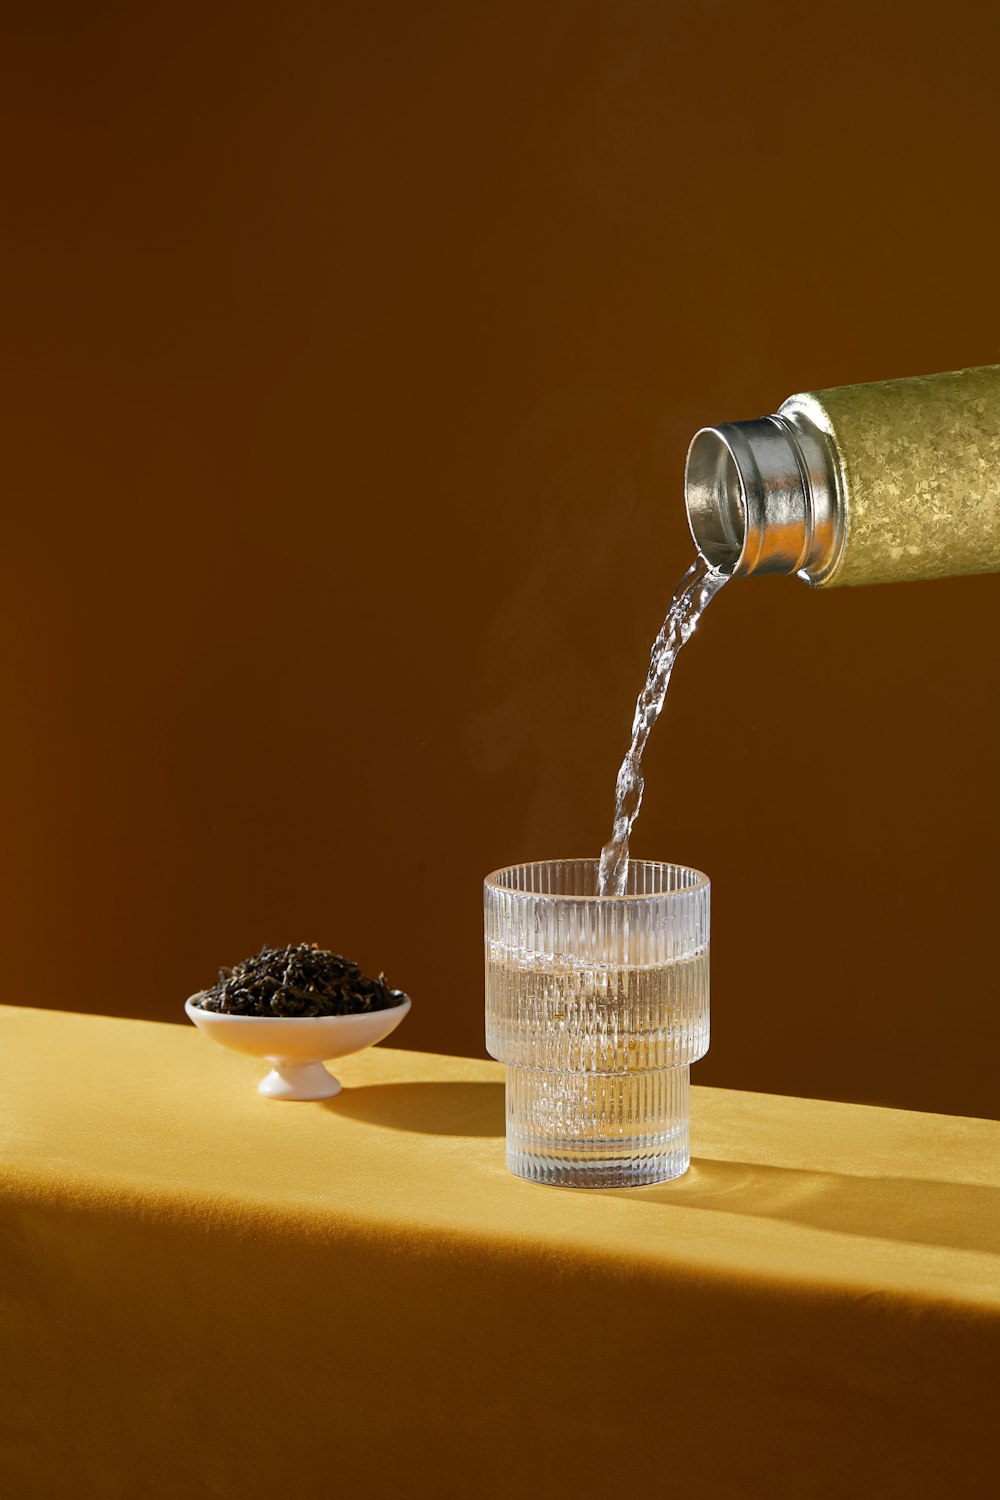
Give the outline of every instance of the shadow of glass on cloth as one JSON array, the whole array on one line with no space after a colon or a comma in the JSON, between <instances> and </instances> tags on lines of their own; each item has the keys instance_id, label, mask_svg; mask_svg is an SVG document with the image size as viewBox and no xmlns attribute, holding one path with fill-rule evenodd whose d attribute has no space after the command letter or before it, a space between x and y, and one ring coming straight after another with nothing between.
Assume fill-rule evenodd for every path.
<instances>
[{"instance_id":1,"label":"shadow of glass on cloth","mask_svg":"<svg viewBox=\"0 0 1000 1500\"><path fill-rule=\"evenodd\" d=\"M613 1192L613 1196L790 1222L814 1228L870 1238L1000 1254L1000 1190L989 1186L950 1183L921 1179L870 1177L709 1159L694 1159L687 1175L669 1184Z\"/></svg>"},{"instance_id":2,"label":"shadow of glass on cloth","mask_svg":"<svg viewBox=\"0 0 1000 1500\"><path fill-rule=\"evenodd\" d=\"M343 1116L393 1129L436 1135L476 1137L503 1137L505 1133L504 1083L448 1082L415 1082L350 1087L344 1086L340 1094L321 1102L322 1107Z\"/></svg>"}]
</instances>

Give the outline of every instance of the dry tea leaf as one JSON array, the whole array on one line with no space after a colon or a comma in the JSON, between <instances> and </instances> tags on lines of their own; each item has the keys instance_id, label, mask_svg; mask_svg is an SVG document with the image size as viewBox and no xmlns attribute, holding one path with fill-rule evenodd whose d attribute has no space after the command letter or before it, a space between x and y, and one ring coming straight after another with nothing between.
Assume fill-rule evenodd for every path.
<instances>
[{"instance_id":1,"label":"dry tea leaf","mask_svg":"<svg viewBox=\"0 0 1000 1500\"><path fill-rule=\"evenodd\" d=\"M363 976L358 965L341 956L318 948L315 944L301 944L278 949L267 947L234 967L220 970L218 983L198 997L200 1008L230 1015L270 1017L306 1017L351 1015L383 1010L400 1004L407 998L402 991L390 989L381 973L376 980Z\"/></svg>"}]
</instances>

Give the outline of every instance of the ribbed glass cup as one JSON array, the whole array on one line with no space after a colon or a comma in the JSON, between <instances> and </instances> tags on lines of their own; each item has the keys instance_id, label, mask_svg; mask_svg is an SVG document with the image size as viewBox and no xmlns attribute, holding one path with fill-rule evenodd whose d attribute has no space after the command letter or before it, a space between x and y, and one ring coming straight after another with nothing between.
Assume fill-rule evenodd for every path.
<instances>
[{"instance_id":1,"label":"ribbed glass cup","mask_svg":"<svg viewBox=\"0 0 1000 1500\"><path fill-rule=\"evenodd\" d=\"M709 1041L709 879L696 870L670 864L631 859L624 896L598 896L598 860L542 861L498 870L485 880L486 1044L490 1054L506 1065L507 1167L518 1176L553 1185L603 1187L649 1184L680 1176L689 1166L689 1064L707 1052Z\"/></svg>"}]
</instances>

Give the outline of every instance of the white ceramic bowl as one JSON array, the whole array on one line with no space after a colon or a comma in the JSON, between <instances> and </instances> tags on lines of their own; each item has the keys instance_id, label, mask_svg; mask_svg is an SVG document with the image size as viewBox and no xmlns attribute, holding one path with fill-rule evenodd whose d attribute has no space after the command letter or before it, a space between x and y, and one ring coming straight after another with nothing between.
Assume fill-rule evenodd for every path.
<instances>
[{"instance_id":1,"label":"white ceramic bowl","mask_svg":"<svg viewBox=\"0 0 1000 1500\"><path fill-rule=\"evenodd\" d=\"M345 1016L284 1018L228 1015L207 1010L197 1004L201 994L188 998L184 1010L193 1023L209 1037L226 1048L271 1062L274 1066L258 1087L260 1093L274 1099L313 1100L331 1097L340 1092L341 1084L322 1066L325 1060L349 1055L381 1041L395 1029L412 1006L409 997L397 1006L372 1012Z\"/></svg>"}]
</instances>

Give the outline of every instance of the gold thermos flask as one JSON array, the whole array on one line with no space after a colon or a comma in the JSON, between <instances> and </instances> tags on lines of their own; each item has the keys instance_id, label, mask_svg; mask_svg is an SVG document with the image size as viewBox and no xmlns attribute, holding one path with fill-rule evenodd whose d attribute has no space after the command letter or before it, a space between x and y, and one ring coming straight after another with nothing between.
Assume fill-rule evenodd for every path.
<instances>
[{"instance_id":1,"label":"gold thermos flask","mask_svg":"<svg viewBox=\"0 0 1000 1500\"><path fill-rule=\"evenodd\" d=\"M716 568L739 577L764 572L793 573L815 585L860 584L1000 571L1000 365L793 395L772 416L700 429L690 445L684 479L690 529L701 554Z\"/></svg>"}]
</instances>

